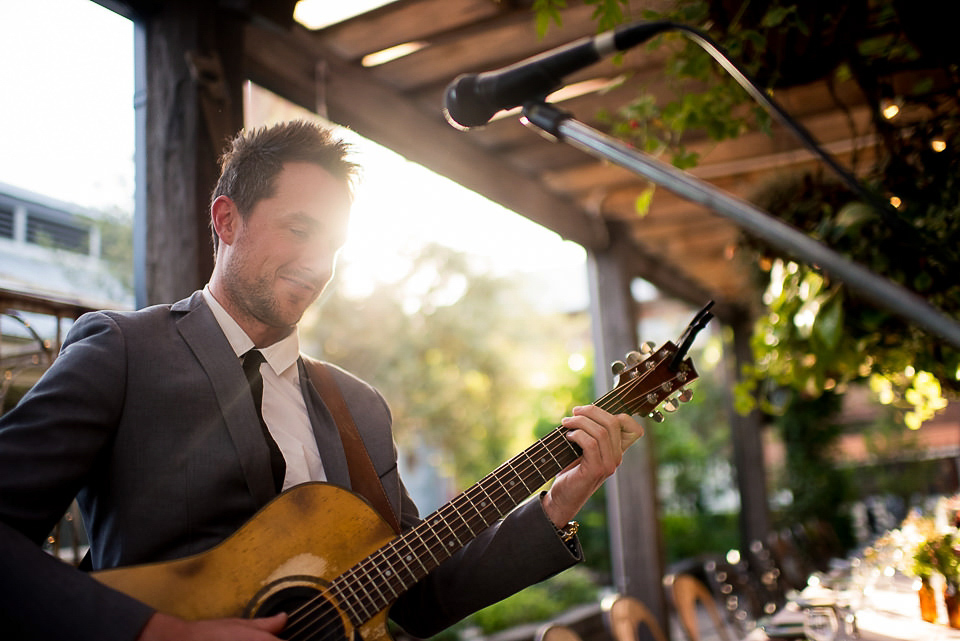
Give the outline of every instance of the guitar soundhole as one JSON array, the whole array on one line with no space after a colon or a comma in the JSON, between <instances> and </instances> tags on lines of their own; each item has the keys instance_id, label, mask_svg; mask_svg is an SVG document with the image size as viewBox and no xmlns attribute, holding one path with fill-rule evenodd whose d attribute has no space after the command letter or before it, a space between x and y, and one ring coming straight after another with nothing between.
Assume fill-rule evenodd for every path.
<instances>
[{"instance_id":1,"label":"guitar soundhole","mask_svg":"<svg viewBox=\"0 0 960 641\"><path fill-rule=\"evenodd\" d=\"M289 616L286 628L279 634L279 638L291 640L330 641L348 641L343 623L337 610L328 600L321 596L318 590L309 586L294 586L278 590L264 599L256 611L255 617L268 617L284 611Z\"/></svg>"}]
</instances>

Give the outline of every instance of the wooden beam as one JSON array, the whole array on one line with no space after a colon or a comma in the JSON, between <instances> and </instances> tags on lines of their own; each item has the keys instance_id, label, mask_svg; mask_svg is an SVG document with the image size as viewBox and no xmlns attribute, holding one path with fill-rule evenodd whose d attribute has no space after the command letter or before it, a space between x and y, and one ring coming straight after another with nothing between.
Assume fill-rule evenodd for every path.
<instances>
[{"instance_id":1,"label":"wooden beam","mask_svg":"<svg viewBox=\"0 0 960 641\"><path fill-rule=\"evenodd\" d=\"M745 416L735 410L732 393L728 395L728 412L731 424L731 435L734 454L734 465L740 496L741 508L739 513L740 541L741 550L749 550L752 542L765 539L770 527L770 516L767 501L767 483L762 438L762 422L758 409ZM725 358L729 382L727 389L732 390L735 384L741 380L743 367L753 363L753 354L750 342L753 331L752 318L745 314L740 314L729 323L733 331L733 341L725 347Z\"/></svg>"},{"instance_id":2,"label":"wooden beam","mask_svg":"<svg viewBox=\"0 0 960 641\"><path fill-rule=\"evenodd\" d=\"M142 20L146 35L147 76L146 223L146 295L142 298L147 304L175 301L205 284L213 265L209 227L209 197L218 176L217 158L223 146L222 136L238 131L242 125L242 74L239 70L242 30L239 26L240 14L219 10L216 0L172 0ZM204 106L217 115L204 116Z\"/></svg>"},{"instance_id":3,"label":"wooden beam","mask_svg":"<svg viewBox=\"0 0 960 641\"><path fill-rule=\"evenodd\" d=\"M563 13L563 25L549 30L542 38L538 37L535 22L531 13L521 12L505 15L494 23L482 23L446 34L422 50L368 70L372 76L402 92L448 83L462 73L484 71L513 63L552 48L593 33L596 28L592 16L595 10L591 5L569 7Z\"/></svg>"},{"instance_id":4,"label":"wooden beam","mask_svg":"<svg viewBox=\"0 0 960 641\"><path fill-rule=\"evenodd\" d=\"M605 485L610 536L614 584L618 592L638 598L651 610L663 630L669 629L667 604L661 582L664 571L664 557L657 496L653 434L649 429L646 435L625 453L622 464ZM626 352L636 349L638 341L634 304L630 291L630 273L626 269L629 264L619 252L630 247L622 241L615 243L610 250L588 253L588 269L591 294L591 312L595 351L596 391L598 395L606 393L612 384L609 364L616 360L622 360Z\"/></svg>"},{"instance_id":5,"label":"wooden beam","mask_svg":"<svg viewBox=\"0 0 960 641\"><path fill-rule=\"evenodd\" d=\"M489 0L406 0L392 3L353 19L325 29L316 34L344 60L355 62L367 54L407 42L429 40L442 33L464 27L502 14L505 10L502 6Z\"/></svg>"}]
</instances>

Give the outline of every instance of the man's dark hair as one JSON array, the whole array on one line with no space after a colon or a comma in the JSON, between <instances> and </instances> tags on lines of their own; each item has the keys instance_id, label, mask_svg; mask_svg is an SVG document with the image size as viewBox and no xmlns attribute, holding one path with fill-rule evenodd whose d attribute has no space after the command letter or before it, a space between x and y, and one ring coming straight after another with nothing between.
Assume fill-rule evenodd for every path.
<instances>
[{"instance_id":1,"label":"man's dark hair","mask_svg":"<svg viewBox=\"0 0 960 641\"><path fill-rule=\"evenodd\" d=\"M286 162L307 162L320 166L336 178L343 181L352 194L353 182L359 169L357 164L347 159L350 147L347 143L334 137L329 129L307 121L298 120L241 132L232 140L220 159L221 175L211 197L211 203L222 194L234 200L242 217L246 218L259 200L271 197L275 189L275 181ZM219 240L214 229L213 242L216 251Z\"/></svg>"}]
</instances>

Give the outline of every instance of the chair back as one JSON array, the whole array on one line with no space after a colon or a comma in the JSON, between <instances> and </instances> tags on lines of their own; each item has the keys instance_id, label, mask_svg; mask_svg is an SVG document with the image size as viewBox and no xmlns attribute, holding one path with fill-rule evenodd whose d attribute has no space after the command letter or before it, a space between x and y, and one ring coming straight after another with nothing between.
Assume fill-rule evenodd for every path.
<instances>
[{"instance_id":1,"label":"chair back","mask_svg":"<svg viewBox=\"0 0 960 641\"><path fill-rule=\"evenodd\" d=\"M646 626L655 641L668 641L658 621L650 610L640 601L633 597L621 595L603 602L604 619L609 632L615 641L638 641L638 631L640 626Z\"/></svg>"},{"instance_id":2,"label":"chair back","mask_svg":"<svg viewBox=\"0 0 960 641\"><path fill-rule=\"evenodd\" d=\"M746 637L756 626L757 620L764 615L762 598L744 566L740 564L733 564L725 560L711 559L704 564L705 582L715 600L726 614L727 620L740 637Z\"/></svg>"},{"instance_id":3,"label":"chair back","mask_svg":"<svg viewBox=\"0 0 960 641\"><path fill-rule=\"evenodd\" d=\"M718 636L724 641L733 641L729 630L725 625L714 597L704 583L689 574L678 574L673 577L670 586L673 601L681 627L691 641L701 641L700 617L698 613L701 605L711 620Z\"/></svg>"},{"instance_id":4,"label":"chair back","mask_svg":"<svg viewBox=\"0 0 960 641\"><path fill-rule=\"evenodd\" d=\"M582 641L580 635L571 628L565 625L557 623L548 623L538 629L536 634L535 641Z\"/></svg>"}]
</instances>

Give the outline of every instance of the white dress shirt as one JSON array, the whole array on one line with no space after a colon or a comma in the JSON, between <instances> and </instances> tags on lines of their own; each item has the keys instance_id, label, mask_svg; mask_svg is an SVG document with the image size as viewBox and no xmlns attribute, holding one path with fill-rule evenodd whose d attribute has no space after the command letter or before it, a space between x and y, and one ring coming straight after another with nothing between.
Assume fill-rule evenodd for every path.
<instances>
[{"instance_id":1,"label":"white dress shirt","mask_svg":"<svg viewBox=\"0 0 960 641\"><path fill-rule=\"evenodd\" d=\"M293 331L285 338L260 350L266 361L260 368L264 386L262 405L262 415L286 462L286 470L283 489L309 481L324 481L326 478L300 384L297 362L299 357L299 339L297 331ZM203 288L202 294L238 358L254 347L254 343L211 293L208 285Z\"/></svg>"}]
</instances>

